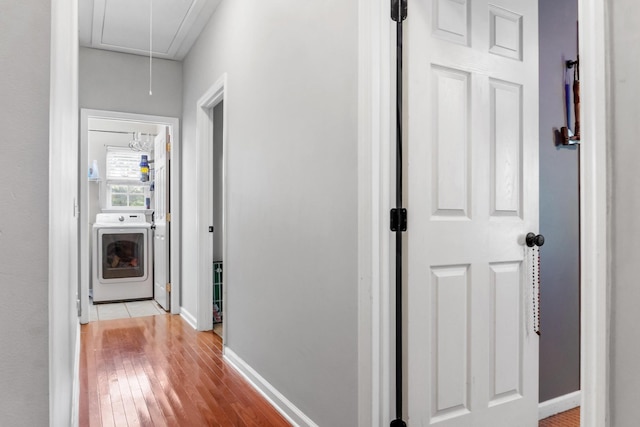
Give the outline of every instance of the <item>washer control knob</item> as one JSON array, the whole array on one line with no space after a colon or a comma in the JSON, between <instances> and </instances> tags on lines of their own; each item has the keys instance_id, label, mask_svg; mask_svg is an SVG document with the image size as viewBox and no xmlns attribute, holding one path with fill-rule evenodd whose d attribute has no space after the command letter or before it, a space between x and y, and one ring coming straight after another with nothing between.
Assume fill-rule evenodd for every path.
<instances>
[{"instance_id":1,"label":"washer control knob","mask_svg":"<svg viewBox=\"0 0 640 427\"><path fill-rule=\"evenodd\" d=\"M121 222L124 222L124 218L125 220L124 216L119 216L118 220Z\"/></svg>"}]
</instances>

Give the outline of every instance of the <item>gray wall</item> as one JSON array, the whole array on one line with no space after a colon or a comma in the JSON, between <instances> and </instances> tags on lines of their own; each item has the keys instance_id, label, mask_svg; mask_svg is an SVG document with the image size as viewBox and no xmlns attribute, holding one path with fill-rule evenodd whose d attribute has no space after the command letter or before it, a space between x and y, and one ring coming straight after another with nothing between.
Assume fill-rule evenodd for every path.
<instances>
[{"instance_id":1,"label":"gray wall","mask_svg":"<svg viewBox=\"0 0 640 427\"><path fill-rule=\"evenodd\" d=\"M49 166L50 38L51 2L39 0L0 0L0 97L0 126L3 131L2 154L0 158L0 285L5 303L0 311L0 341L2 345L0 373L0 425L15 426L45 426L49 424L49 324L48 320Z\"/></svg>"},{"instance_id":2,"label":"gray wall","mask_svg":"<svg viewBox=\"0 0 640 427\"><path fill-rule=\"evenodd\" d=\"M542 402L580 389L580 304L579 203L579 171L577 147L557 146L556 133L566 122L564 95L564 60L576 60L577 38L578 0L539 0L540 49L540 231L547 239L541 251L541 298L540 379L539 398ZM575 118L572 110L571 117L571 129Z\"/></svg>"},{"instance_id":3,"label":"gray wall","mask_svg":"<svg viewBox=\"0 0 640 427\"><path fill-rule=\"evenodd\" d=\"M640 418L640 406L638 402L638 391L640 387L640 326L640 283L638 271L640 248L640 176L639 172L640 146L638 139L640 132L640 80L637 73L640 68L640 29L638 18L640 14L640 3L635 0L618 0L609 2L611 14L611 68L612 136L610 148L610 176L612 181L610 273L612 279L610 321L610 412L611 426L620 427L637 425Z\"/></svg>"},{"instance_id":4,"label":"gray wall","mask_svg":"<svg viewBox=\"0 0 640 427\"><path fill-rule=\"evenodd\" d=\"M79 64L79 98L80 108L85 108L143 114L175 117L180 118L182 111L182 62L160 59L153 59L153 95L149 96L149 58L141 56L81 47L80 51Z\"/></svg>"},{"instance_id":5,"label":"gray wall","mask_svg":"<svg viewBox=\"0 0 640 427\"><path fill-rule=\"evenodd\" d=\"M195 151L196 102L224 72L228 72L228 92L224 106L228 115L228 255L225 264L227 346L319 425L336 427L357 425L357 31L357 2L343 0L266 2L262 0L223 1L184 62L183 165L183 243L183 283L182 306L195 315L197 300L195 277L197 259L193 242L197 242L195 179Z\"/></svg>"}]
</instances>

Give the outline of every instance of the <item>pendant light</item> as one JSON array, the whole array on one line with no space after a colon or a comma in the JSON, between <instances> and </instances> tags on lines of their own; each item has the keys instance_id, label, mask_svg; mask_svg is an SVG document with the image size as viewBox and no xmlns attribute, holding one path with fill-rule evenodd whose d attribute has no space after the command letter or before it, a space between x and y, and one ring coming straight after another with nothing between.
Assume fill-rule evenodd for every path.
<instances>
[{"instance_id":1,"label":"pendant light","mask_svg":"<svg viewBox=\"0 0 640 427\"><path fill-rule=\"evenodd\" d=\"M151 151L152 141L152 135L148 133L144 134L140 132L133 132L133 139L129 143L129 147L134 151L143 152L147 152Z\"/></svg>"}]
</instances>

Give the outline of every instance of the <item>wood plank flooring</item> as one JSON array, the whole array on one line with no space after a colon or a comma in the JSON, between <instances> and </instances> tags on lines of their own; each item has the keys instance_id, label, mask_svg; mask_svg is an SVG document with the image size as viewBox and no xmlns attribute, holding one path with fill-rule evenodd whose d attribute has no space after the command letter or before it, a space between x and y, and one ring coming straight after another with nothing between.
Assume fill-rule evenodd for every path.
<instances>
[{"instance_id":1,"label":"wood plank flooring","mask_svg":"<svg viewBox=\"0 0 640 427\"><path fill-rule=\"evenodd\" d=\"M560 413L551 417L543 419L539 421L539 427L580 427L580 407L577 407L568 411Z\"/></svg>"},{"instance_id":2,"label":"wood plank flooring","mask_svg":"<svg viewBox=\"0 0 640 427\"><path fill-rule=\"evenodd\" d=\"M232 368L222 360L222 343L220 337L211 332L196 332L179 316L160 315L154 316L93 322L81 327L80 393L80 427L115 426L175 426L274 427L291 425ZM540 421L539 427L579 427L579 407Z\"/></svg>"},{"instance_id":3,"label":"wood plank flooring","mask_svg":"<svg viewBox=\"0 0 640 427\"><path fill-rule=\"evenodd\" d=\"M231 367L222 360L222 340L212 332L196 332L180 316L160 315L156 316L94 322L81 326L80 387L80 426L115 426L240 426L254 427L291 425Z\"/></svg>"}]
</instances>

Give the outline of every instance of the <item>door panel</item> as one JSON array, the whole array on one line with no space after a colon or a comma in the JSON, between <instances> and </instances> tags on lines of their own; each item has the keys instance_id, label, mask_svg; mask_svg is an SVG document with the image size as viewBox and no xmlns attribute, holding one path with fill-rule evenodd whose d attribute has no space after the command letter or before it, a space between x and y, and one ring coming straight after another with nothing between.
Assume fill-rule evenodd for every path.
<instances>
[{"instance_id":1,"label":"door panel","mask_svg":"<svg viewBox=\"0 0 640 427\"><path fill-rule=\"evenodd\" d=\"M522 100L520 85L503 82L491 79L489 83L490 87L490 120L491 168L492 216L520 216L522 204L521 174L522 132L521 122Z\"/></svg>"},{"instance_id":2,"label":"door panel","mask_svg":"<svg viewBox=\"0 0 640 427\"><path fill-rule=\"evenodd\" d=\"M468 104L470 90L469 85L469 74L458 70L435 67L432 70L434 101L433 155L434 162L433 203L435 216L469 218L468 210L470 193L468 184L471 176L469 169L470 163L468 157L470 151L469 147Z\"/></svg>"},{"instance_id":3,"label":"door panel","mask_svg":"<svg viewBox=\"0 0 640 427\"><path fill-rule=\"evenodd\" d=\"M490 405L497 403L500 399L520 397L522 392L522 343L520 339L520 331L523 327L522 322L522 313L520 308L522 300L521 263L494 263L490 265L491 274L490 279L491 304L489 308L490 312L491 331L490 344L490 370L489 374L490 386Z\"/></svg>"},{"instance_id":4,"label":"door panel","mask_svg":"<svg viewBox=\"0 0 640 427\"><path fill-rule=\"evenodd\" d=\"M434 381L431 383L433 400L433 419L445 418L457 414L466 414L469 410L470 397L469 378L469 356L471 333L470 329L469 304L469 277L468 273L469 265L463 266L439 267L431 267L431 298L432 304L431 309L437 322L433 322L433 327L431 347L437 350L432 365L432 373Z\"/></svg>"},{"instance_id":5,"label":"door panel","mask_svg":"<svg viewBox=\"0 0 640 427\"><path fill-rule=\"evenodd\" d=\"M154 185L155 189L154 200L154 298L163 309L170 311L170 293L166 286L170 279L170 255L169 251L170 245L170 224L167 220L168 200L169 190L167 147L167 142L169 138L169 129L167 126L165 132L160 132L156 137L154 143Z\"/></svg>"},{"instance_id":6,"label":"door panel","mask_svg":"<svg viewBox=\"0 0 640 427\"><path fill-rule=\"evenodd\" d=\"M524 244L526 232L537 231L538 221L538 121L537 2L526 0L409 0L405 44L407 133L407 206L409 210L407 244L407 380L409 425L519 427L537 425L538 338L532 328L531 254Z\"/></svg>"}]
</instances>

